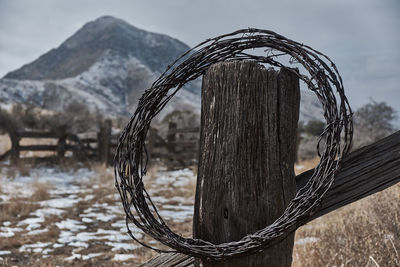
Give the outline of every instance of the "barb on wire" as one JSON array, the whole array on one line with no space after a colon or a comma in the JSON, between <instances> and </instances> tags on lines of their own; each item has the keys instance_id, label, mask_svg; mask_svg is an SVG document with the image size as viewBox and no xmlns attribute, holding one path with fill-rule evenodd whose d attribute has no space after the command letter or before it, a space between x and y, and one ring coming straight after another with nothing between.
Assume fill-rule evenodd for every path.
<instances>
[{"instance_id":1,"label":"barb on wire","mask_svg":"<svg viewBox=\"0 0 400 267\"><path fill-rule=\"evenodd\" d=\"M164 72L141 97L137 108L121 135L115 157L115 185L120 194L126 217L128 232L135 239L128 225L133 224L156 240L173 249L161 252L180 252L197 257L221 260L262 250L279 242L307 221L318 206L333 182L336 174L340 168L340 161L348 151L352 140L352 112L345 94L341 77L335 65L327 56L308 46L289 39L272 31L251 28L240 30L204 41L184 54L169 66ZM277 67L290 69L277 60L272 59L269 51L279 51L279 54L273 54L273 58L288 55L291 61L301 64L307 73L294 72L317 96L322 105L327 126L318 145L321 150L321 160L310 180L296 195L283 213L275 222L252 234L245 236L240 240L221 244L215 244L199 239L185 238L175 233L166 225L145 189L143 182L148 159L145 144L145 139L152 120L164 107L168 102L186 83L199 77L214 63L229 60L253 60ZM261 56L248 54L243 51L257 48L265 48L266 55Z\"/></svg>"}]
</instances>

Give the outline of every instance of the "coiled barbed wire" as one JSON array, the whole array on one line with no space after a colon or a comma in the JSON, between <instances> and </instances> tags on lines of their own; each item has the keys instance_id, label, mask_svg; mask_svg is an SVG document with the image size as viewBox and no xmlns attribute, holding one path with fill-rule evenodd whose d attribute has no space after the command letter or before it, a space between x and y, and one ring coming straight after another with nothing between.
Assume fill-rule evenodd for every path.
<instances>
[{"instance_id":1,"label":"coiled barbed wire","mask_svg":"<svg viewBox=\"0 0 400 267\"><path fill-rule=\"evenodd\" d=\"M240 30L204 41L184 54L169 66L165 71L140 98L137 109L120 136L115 158L115 185L119 192L126 215L126 223L129 235L143 245L159 252L179 252L198 257L219 260L260 251L277 243L306 222L306 218L311 216L332 184L341 164L342 157L350 148L353 130L351 117L352 112L344 92L342 80L335 65L327 56L308 46L289 39L272 31L251 28ZM320 162L307 184L299 190L284 212L275 222L252 234L245 236L238 241L216 244L201 239L185 238L173 232L162 219L144 186L143 181L147 168L148 158L145 143L146 136L152 120L164 107L173 96L188 82L200 77L212 64L230 60L252 60L292 71L316 94L323 108L326 125L317 148L321 157ZM169 251L160 250L137 240L128 226L132 223L156 240L173 249ZM285 66L278 59L285 55L290 57L290 63L300 63L308 73L308 76ZM249 49L265 48L264 55L254 55L245 52ZM332 88L337 89L335 94Z\"/></svg>"}]
</instances>

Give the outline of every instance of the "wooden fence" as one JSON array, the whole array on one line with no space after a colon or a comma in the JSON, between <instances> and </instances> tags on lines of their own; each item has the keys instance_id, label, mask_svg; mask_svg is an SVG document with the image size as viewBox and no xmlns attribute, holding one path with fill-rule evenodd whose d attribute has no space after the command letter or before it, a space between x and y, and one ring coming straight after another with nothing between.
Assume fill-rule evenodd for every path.
<instances>
[{"instance_id":1,"label":"wooden fence","mask_svg":"<svg viewBox=\"0 0 400 267\"><path fill-rule=\"evenodd\" d=\"M8 117L0 116L0 128L8 134L11 142L11 148L0 155L0 161L10 158L12 165L19 161L32 162L51 162L56 163L66 159L98 161L109 164L112 164L114 153L118 143L119 131L112 131L111 120L106 120L100 126L98 132L90 132L78 134L73 134L62 128L52 131L27 130L18 128L14 122ZM167 138L164 138L159 135L156 129L150 129L147 144L147 148L150 158L163 161L170 168L178 168L190 166L197 161L198 142L198 138L192 138L198 136L199 128L177 128L176 123L170 123L167 134ZM29 139L29 144L24 144L23 139Z\"/></svg>"},{"instance_id":2,"label":"wooden fence","mask_svg":"<svg viewBox=\"0 0 400 267\"><path fill-rule=\"evenodd\" d=\"M343 165L342 169L338 174L333 184L327 193L320 206L309 220L311 221L333 211L359 200L388 188L400 182L400 131L397 132L377 142L359 149L349 154L343 161ZM169 254L163 254L142 265L142 267L168 266L187 267L194 267L195 258L187 255L176 253ZM296 187L298 191L307 183L315 169L312 169L296 176Z\"/></svg>"},{"instance_id":3,"label":"wooden fence","mask_svg":"<svg viewBox=\"0 0 400 267\"><path fill-rule=\"evenodd\" d=\"M291 186L298 192L308 181L315 170L311 170L294 177L292 168L294 159L293 149L296 136L292 124L297 122L298 111L297 98L298 83L290 75L269 73L250 62L241 63L224 62L222 66L211 66L203 78L202 105L201 154L200 158L193 223L194 229L192 236L218 244L238 240L246 234L254 232L266 226L282 213L282 198L287 196L292 197ZM343 159L342 167L318 208L307 220L307 222L400 182L400 131L388 137L351 153ZM247 255L218 262L207 259L196 259L190 256L177 253L163 254L142 265L143 267L164 266L178 266L182 267L199 266L290 266L293 244L293 235L289 235L284 241L255 255ZM268 199L267 192L276 198ZM272 180L282 175L282 180ZM291 179L295 183L287 186ZM269 97L264 97L266 91ZM289 202L284 198L284 204Z\"/></svg>"}]
</instances>

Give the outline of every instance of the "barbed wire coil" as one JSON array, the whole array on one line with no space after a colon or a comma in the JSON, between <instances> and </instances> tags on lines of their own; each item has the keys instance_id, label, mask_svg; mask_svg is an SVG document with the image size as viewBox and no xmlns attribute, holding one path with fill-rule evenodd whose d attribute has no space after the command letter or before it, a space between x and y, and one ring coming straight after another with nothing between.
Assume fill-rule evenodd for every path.
<instances>
[{"instance_id":1,"label":"barbed wire coil","mask_svg":"<svg viewBox=\"0 0 400 267\"><path fill-rule=\"evenodd\" d=\"M335 174L339 171L342 157L349 151L353 132L351 108L345 95L342 79L334 63L325 55L304 44L289 39L272 31L250 28L240 30L204 41L184 54L169 66L165 71L140 98L137 109L124 129L119 139L119 143L114 160L115 174L115 185L120 195L126 216L126 223L129 235L143 245L159 252L178 252L197 257L219 260L257 252L276 244L305 223L307 218L311 216L334 181ZM213 64L229 60L251 60L290 70L298 76L318 98L323 108L326 125L317 149L322 148L320 161L308 183L299 191L283 213L275 222L252 234L244 236L241 240L227 243L215 244L201 239L185 238L172 231L163 220L144 186L143 179L146 173L148 160L145 141L152 119L161 111L171 98L187 83L201 76ZM132 223L154 239L174 250L165 251L155 248L138 240L129 228ZM298 63L304 68L308 75L293 70L278 60L285 56L289 57L289 63ZM246 53L245 50L264 48L264 55Z\"/></svg>"}]
</instances>

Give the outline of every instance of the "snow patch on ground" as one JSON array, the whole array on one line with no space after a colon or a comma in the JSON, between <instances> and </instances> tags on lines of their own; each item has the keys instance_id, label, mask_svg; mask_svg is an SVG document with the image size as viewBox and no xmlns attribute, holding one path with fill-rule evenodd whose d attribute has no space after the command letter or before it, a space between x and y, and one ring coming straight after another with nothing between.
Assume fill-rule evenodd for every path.
<instances>
[{"instance_id":1,"label":"snow patch on ground","mask_svg":"<svg viewBox=\"0 0 400 267\"><path fill-rule=\"evenodd\" d=\"M105 244L112 247L112 251L125 250L133 250L140 247L140 246L132 244L126 243L107 242L106 242Z\"/></svg>"},{"instance_id":2,"label":"snow patch on ground","mask_svg":"<svg viewBox=\"0 0 400 267\"><path fill-rule=\"evenodd\" d=\"M75 242L71 242L67 244L70 246L79 247L88 248L89 246L90 245L84 242L78 241Z\"/></svg>"},{"instance_id":3,"label":"snow patch on ground","mask_svg":"<svg viewBox=\"0 0 400 267\"><path fill-rule=\"evenodd\" d=\"M107 222L112 221L115 217L116 219L117 215L111 214L107 214L99 212L91 212L93 213L81 214L80 216L87 219L88 218L93 218L93 220L98 221Z\"/></svg>"},{"instance_id":4,"label":"snow patch on ground","mask_svg":"<svg viewBox=\"0 0 400 267\"><path fill-rule=\"evenodd\" d=\"M178 222L183 222L188 218L192 218L192 217L194 213L194 206L180 206L164 205L162 210L159 211L159 213L164 219L177 221Z\"/></svg>"},{"instance_id":5,"label":"snow patch on ground","mask_svg":"<svg viewBox=\"0 0 400 267\"><path fill-rule=\"evenodd\" d=\"M44 221L44 219L43 217L39 217L37 218L28 218L24 220L19 222L16 226L29 225L25 228L29 231L39 228Z\"/></svg>"},{"instance_id":6,"label":"snow patch on ground","mask_svg":"<svg viewBox=\"0 0 400 267\"><path fill-rule=\"evenodd\" d=\"M7 258L9 254L22 253L27 256L31 253L40 253L43 258L50 257L55 250L65 247L69 247L66 251L73 249L71 254L65 256L65 260L79 259L84 260L102 255L102 253L94 253L86 255L78 251L98 245L105 245L109 247L104 253L117 253L112 260L121 262L136 258L135 254L140 245L134 242L127 233L125 217L118 193L108 194L94 202L97 196L94 190L103 188L102 184L91 183L91 179L97 178L98 174L93 171L86 169L64 172L54 168L31 168L29 176L17 176L13 179L7 178L6 171L3 167L0 171L0 182L2 186L2 199L11 199L15 197L30 197L34 192L34 183L43 183L49 186L49 199L37 202L39 208L30 212L28 216L19 221L5 221L0 224L0 242L9 238L18 238L22 236L32 237L49 234L51 227L57 227L60 231L56 237L56 242L47 243L41 242L25 244L9 252L5 251L2 258ZM181 223L193 216L193 205L189 205L194 199L180 196L175 196L168 198L159 195L152 198L160 213L167 222ZM149 187L151 192L156 193L160 190L171 190L171 196L177 188L183 188L196 179L191 170L187 169L172 171L164 170L160 171ZM145 234L133 224L129 223L130 230L136 238L143 240ZM78 203L85 207L83 211L79 210ZM158 242L149 241L152 245ZM133 254L122 254L127 251Z\"/></svg>"},{"instance_id":7,"label":"snow patch on ground","mask_svg":"<svg viewBox=\"0 0 400 267\"><path fill-rule=\"evenodd\" d=\"M14 236L16 232L20 232L24 230L23 228L18 228L4 227L0 227L0 237L12 237Z\"/></svg>"},{"instance_id":8,"label":"snow patch on ground","mask_svg":"<svg viewBox=\"0 0 400 267\"><path fill-rule=\"evenodd\" d=\"M56 226L60 229L67 229L72 232L76 232L88 228L84 225L80 225L82 224L78 221L70 219L68 219L63 221L55 223Z\"/></svg>"},{"instance_id":9,"label":"snow patch on ground","mask_svg":"<svg viewBox=\"0 0 400 267\"><path fill-rule=\"evenodd\" d=\"M123 254L115 254L113 260L116 261L126 261L133 258L137 258L136 257L135 255Z\"/></svg>"},{"instance_id":10,"label":"snow patch on ground","mask_svg":"<svg viewBox=\"0 0 400 267\"><path fill-rule=\"evenodd\" d=\"M47 200L40 202L40 205L43 207L56 208L68 208L73 206L81 200L79 199L77 199L68 197L66 198L60 198Z\"/></svg>"},{"instance_id":11,"label":"snow patch on ground","mask_svg":"<svg viewBox=\"0 0 400 267\"><path fill-rule=\"evenodd\" d=\"M295 170L299 170L297 171L304 169L304 166L302 165L296 165L295 168Z\"/></svg>"},{"instance_id":12,"label":"snow patch on ground","mask_svg":"<svg viewBox=\"0 0 400 267\"><path fill-rule=\"evenodd\" d=\"M46 229L39 229L28 232L28 235L37 235L42 234L48 232L48 229L44 228Z\"/></svg>"},{"instance_id":13,"label":"snow patch on ground","mask_svg":"<svg viewBox=\"0 0 400 267\"><path fill-rule=\"evenodd\" d=\"M71 261L77 259L87 260L92 258L97 257L102 255L102 253L92 253L85 255L77 254L73 252L72 256L65 258L66 261Z\"/></svg>"},{"instance_id":14,"label":"snow patch on ground","mask_svg":"<svg viewBox=\"0 0 400 267\"><path fill-rule=\"evenodd\" d=\"M49 242L45 243L41 242L38 242L34 244L30 244L22 245L19 249L20 252L32 252L37 253L42 252L43 248L44 248L51 245L51 243Z\"/></svg>"},{"instance_id":15,"label":"snow patch on ground","mask_svg":"<svg viewBox=\"0 0 400 267\"><path fill-rule=\"evenodd\" d=\"M51 215L55 215L59 216L66 212L65 211L65 210L57 208L47 207L46 208L40 209L39 209L30 213L30 215L40 217L47 217Z\"/></svg>"}]
</instances>

